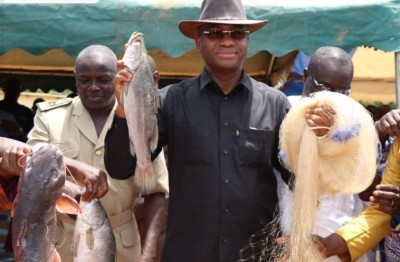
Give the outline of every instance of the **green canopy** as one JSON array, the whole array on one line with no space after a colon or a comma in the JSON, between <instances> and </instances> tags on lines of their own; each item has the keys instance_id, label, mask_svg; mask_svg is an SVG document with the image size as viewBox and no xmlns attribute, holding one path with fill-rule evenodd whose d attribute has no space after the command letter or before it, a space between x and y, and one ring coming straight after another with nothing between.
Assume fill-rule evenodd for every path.
<instances>
[{"instance_id":1,"label":"green canopy","mask_svg":"<svg viewBox=\"0 0 400 262\"><path fill-rule=\"evenodd\" d=\"M16 48L21 48L36 56L54 48L61 48L69 55L76 56L79 51L90 44L102 44L110 47L117 53L121 52L132 31L139 31L144 33L148 50L159 49L174 57L182 55L194 47L193 40L184 37L179 31L177 25L179 21L187 19L195 20L199 18L201 0L100 0L94 4L0 4L0 55ZM329 45L339 46L347 50L362 45L372 46L385 51L400 51L400 0L339 0L331 1L309 0L243 0L248 19L269 19L269 24L259 31L251 35L249 57L264 49L276 56L282 56L294 50L301 50L309 54L320 46Z\"/></svg>"},{"instance_id":2,"label":"green canopy","mask_svg":"<svg viewBox=\"0 0 400 262\"><path fill-rule=\"evenodd\" d=\"M25 88L34 91L40 88L46 92L52 89L60 91L74 88L73 67L75 58L79 51L91 44L103 44L113 49L115 53L121 55L124 46L133 31L141 31L145 36L147 49L154 58L162 75L161 86L198 73L203 66L201 58L194 49L195 45L193 40L185 37L178 31L178 23L182 20L198 20L200 13L201 0L100 0L95 3L87 4L9 4L10 0L4 0L0 5L0 82L11 75L21 78ZM369 46L386 51L400 51L400 0L338 0L332 1L310 0L242 0L245 7L248 19L269 20L268 24L260 30L252 34L245 69L251 75L274 86L278 83L282 83L296 56L297 49L311 55L320 46L331 45L341 47L346 50L362 45Z\"/></svg>"}]
</instances>

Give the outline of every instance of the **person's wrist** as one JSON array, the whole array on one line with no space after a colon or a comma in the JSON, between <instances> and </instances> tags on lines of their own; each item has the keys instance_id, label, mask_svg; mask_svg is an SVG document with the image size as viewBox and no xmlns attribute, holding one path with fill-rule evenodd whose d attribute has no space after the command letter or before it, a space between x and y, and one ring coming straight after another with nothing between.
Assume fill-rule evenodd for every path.
<instances>
[{"instance_id":1,"label":"person's wrist","mask_svg":"<svg viewBox=\"0 0 400 262\"><path fill-rule=\"evenodd\" d=\"M334 256L334 255L339 256L346 257L350 257L350 253L345 240L338 234L334 233L324 239L323 243L327 253L326 254L327 257Z\"/></svg>"}]
</instances>

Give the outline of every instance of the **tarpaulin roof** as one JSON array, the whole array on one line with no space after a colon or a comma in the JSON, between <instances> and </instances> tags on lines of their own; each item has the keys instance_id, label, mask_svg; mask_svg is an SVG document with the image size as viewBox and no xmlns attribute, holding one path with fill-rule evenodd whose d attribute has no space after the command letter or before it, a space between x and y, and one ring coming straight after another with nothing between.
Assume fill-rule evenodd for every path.
<instances>
[{"instance_id":1,"label":"tarpaulin roof","mask_svg":"<svg viewBox=\"0 0 400 262\"><path fill-rule=\"evenodd\" d=\"M194 41L185 37L179 32L177 25L179 21L187 19L197 20L200 13L201 0L100 0L94 4L0 4L1 23L0 28L0 55L18 47L26 50L35 56L54 48L60 48L73 57L85 47L94 43L108 46L118 53L122 50L123 46L133 31L140 31L144 33L149 50L160 49L170 56L180 56L194 47ZM248 19L269 19L269 24L251 36L249 55L251 56L262 50L266 50L276 56L282 56L294 50L301 50L309 54L320 46L329 45L339 46L347 50L360 45L372 46L385 51L400 51L400 0L340 0L330 1L308 0L243 0Z\"/></svg>"},{"instance_id":2,"label":"tarpaulin roof","mask_svg":"<svg viewBox=\"0 0 400 262\"><path fill-rule=\"evenodd\" d=\"M121 54L125 43L133 31L144 32L147 48L154 57L163 76L179 76L184 77L199 73L202 67L202 60L194 49L195 45L193 40L185 37L178 31L178 24L181 20L198 19L200 12L201 0L100 0L96 3L88 4L7 4L5 0L0 5L0 79L16 74L26 78L27 88L34 90L40 87L46 91L52 88L60 90L73 85L72 70L74 60L79 51L91 44L103 44L114 50L117 54ZM294 60L296 49L311 55L319 46L330 45L341 47L348 51L357 46L366 45L386 51L400 51L400 0L340 0L330 1L308 0L242 0L245 7L248 19L269 20L267 25L250 36L250 46L246 66L253 75L263 75L276 80L270 82L276 84L279 80L280 74L287 69ZM44 77L39 81L31 79L33 72Z\"/></svg>"}]
</instances>

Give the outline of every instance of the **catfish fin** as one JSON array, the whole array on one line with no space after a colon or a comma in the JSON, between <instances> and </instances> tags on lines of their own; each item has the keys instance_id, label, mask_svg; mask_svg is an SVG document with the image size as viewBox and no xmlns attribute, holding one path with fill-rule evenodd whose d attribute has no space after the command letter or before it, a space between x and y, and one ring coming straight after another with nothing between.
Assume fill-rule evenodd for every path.
<instances>
[{"instance_id":1,"label":"catfish fin","mask_svg":"<svg viewBox=\"0 0 400 262\"><path fill-rule=\"evenodd\" d=\"M54 248L51 255L49 262L61 262L61 258L57 250Z\"/></svg>"},{"instance_id":2,"label":"catfish fin","mask_svg":"<svg viewBox=\"0 0 400 262\"><path fill-rule=\"evenodd\" d=\"M56 208L58 212L63 213L74 215L76 215L79 213L81 213L81 209L78 202L75 199L64 193L62 193L62 194L59 199L58 199L56 204Z\"/></svg>"},{"instance_id":3,"label":"catfish fin","mask_svg":"<svg viewBox=\"0 0 400 262\"><path fill-rule=\"evenodd\" d=\"M15 257L17 261L22 258L23 252L25 248L23 245L25 239L27 235L28 225L27 227L27 222L25 219L22 224L22 227L20 232L18 235L15 245L13 245L13 252Z\"/></svg>"}]
</instances>

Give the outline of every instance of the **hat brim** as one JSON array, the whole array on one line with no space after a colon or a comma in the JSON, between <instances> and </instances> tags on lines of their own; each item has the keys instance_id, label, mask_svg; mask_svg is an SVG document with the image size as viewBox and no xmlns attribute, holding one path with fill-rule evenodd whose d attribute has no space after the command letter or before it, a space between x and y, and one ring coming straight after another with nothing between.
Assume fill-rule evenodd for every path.
<instances>
[{"instance_id":1,"label":"hat brim","mask_svg":"<svg viewBox=\"0 0 400 262\"><path fill-rule=\"evenodd\" d=\"M180 22L179 25L179 29L181 33L188 37L193 39L199 36L198 27L205 24L219 24L240 25L244 25L248 26L250 33L254 32L258 30L268 23L268 20L213 20L209 19L211 20L185 20Z\"/></svg>"}]
</instances>

